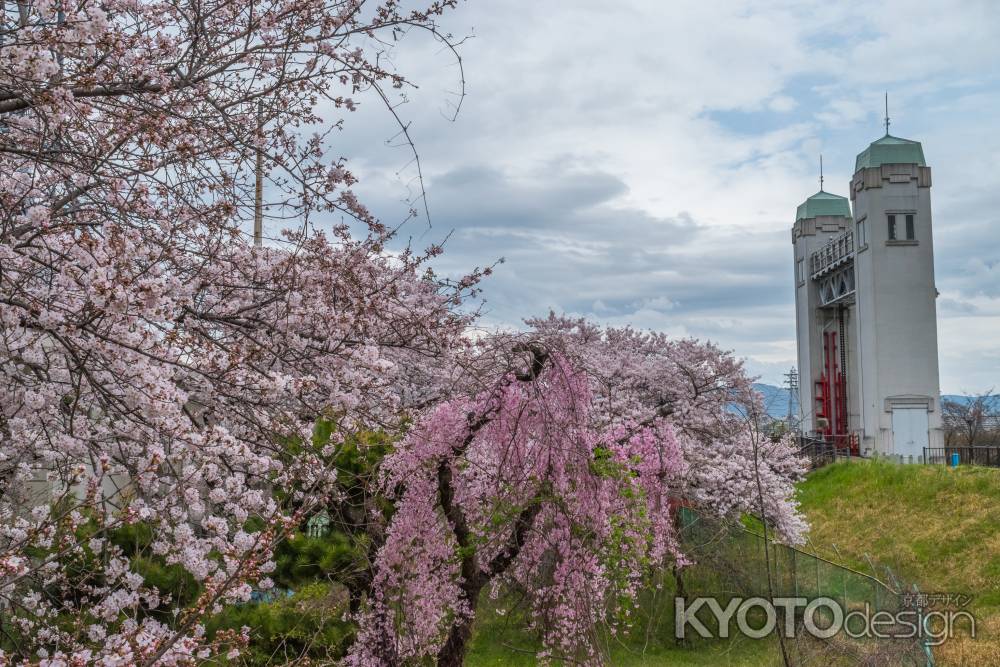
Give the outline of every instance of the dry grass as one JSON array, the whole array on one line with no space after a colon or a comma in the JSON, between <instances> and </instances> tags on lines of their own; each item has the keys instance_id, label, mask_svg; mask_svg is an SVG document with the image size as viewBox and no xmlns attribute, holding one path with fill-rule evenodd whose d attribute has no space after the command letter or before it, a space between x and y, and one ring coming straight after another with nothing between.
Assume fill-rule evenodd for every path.
<instances>
[{"instance_id":1,"label":"dry grass","mask_svg":"<svg viewBox=\"0 0 1000 667\"><path fill-rule=\"evenodd\" d=\"M877 578L887 579L883 566L889 566L902 581L918 584L922 592L972 595L971 611L977 618L978 639L959 637L933 649L938 666L1000 666L1000 470L964 467L954 470L938 466L900 466L877 462L836 464L817 471L800 485L799 501L812 526L810 538L819 554L864 572L872 572L865 554L878 565ZM663 665L764 666L781 664L774 642L717 642L682 648L663 640L642 654L637 647L625 647L611 656L611 664L642 667ZM857 656L858 645L847 642L842 646L797 641L792 648L796 665L831 667L853 664L875 666L900 664L890 654ZM500 623L486 615L479 627L467 665L536 665L532 656L505 648ZM517 637L515 631L514 644L531 645L530 637Z\"/></svg>"},{"instance_id":2,"label":"dry grass","mask_svg":"<svg viewBox=\"0 0 1000 667\"><path fill-rule=\"evenodd\" d=\"M934 649L940 665L1000 665L1000 470L969 467L951 469L941 466L899 466L880 462L839 463L815 472L800 486L799 499L812 526L811 538L817 550L863 571L871 571L865 553L880 566L889 566L901 580L916 583L922 592L972 595L971 611L978 619L978 639L958 638ZM886 578L884 570L877 572L880 578Z\"/></svg>"}]
</instances>

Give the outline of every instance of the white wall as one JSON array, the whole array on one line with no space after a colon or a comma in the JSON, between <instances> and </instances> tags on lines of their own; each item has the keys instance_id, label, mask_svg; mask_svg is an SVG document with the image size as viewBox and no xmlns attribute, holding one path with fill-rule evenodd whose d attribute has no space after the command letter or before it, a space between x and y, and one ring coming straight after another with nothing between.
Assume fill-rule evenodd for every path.
<instances>
[{"instance_id":1,"label":"white wall","mask_svg":"<svg viewBox=\"0 0 1000 667\"><path fill-rule=\"evenodd\" d=\"M859 170L852 182L855 221L867 220L868 248L859 248L855 261L858 315L855 324L859 353L861 405L865 440L861 448L870 447L878 452L893 453L891 407L925 405L929 412L930 446L939 446L942 440L940 410L936 315L936 291L934 277L929 168L912 165L883 165L877 168ZM908 211L915 214L915 240L905 241L905 215ZM888 240L888 213L897 213L897 241Z\"/></svg>"}]
</instances>

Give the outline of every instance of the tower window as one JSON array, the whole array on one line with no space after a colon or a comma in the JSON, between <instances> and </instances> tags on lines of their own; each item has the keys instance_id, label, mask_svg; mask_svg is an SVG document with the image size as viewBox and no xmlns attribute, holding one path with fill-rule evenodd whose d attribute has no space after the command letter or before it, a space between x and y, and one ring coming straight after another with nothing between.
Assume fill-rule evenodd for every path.
<instances>
[{"instance_id":1,"label":"tower window","mask_svg":"<svg viewBox=\"0 0 1000 667\"><path fill-rule=\"evenodd\" d=\"M897 240L896 215L891 214L887 216L888 222L888 240Z\"/></svg>"},{"instance_id":2,"label":"tower window","mask_svg":"<svg viewBox=\"0 0 1000 667\"><path fill-rule=\"evenodd\" d=\"M805 263L805 259L797 259L797 281L800 283L804 283L806 278Z\"/></svg>"},{"instance_id":3,"label":"tower window","mask_svg":"<svg viewBox=\"0 0 1000 667\"><path fill-rule=\"evenodd\" d=\"M907 214L905 217L906 239L909 240L915 240L915 233L914 214Z\"/></svg>"},{"instance_id":4,"label":"tower window","mask_svg":"<svg viewBox=\"0 0 1000 667\"><path fill-rule=\"evenodd\" d=\"M857 235L856 244L858 249L863 248L867 243L867 237L866 220L862 219L857 222Z\"/></svg>"}]
</instances>

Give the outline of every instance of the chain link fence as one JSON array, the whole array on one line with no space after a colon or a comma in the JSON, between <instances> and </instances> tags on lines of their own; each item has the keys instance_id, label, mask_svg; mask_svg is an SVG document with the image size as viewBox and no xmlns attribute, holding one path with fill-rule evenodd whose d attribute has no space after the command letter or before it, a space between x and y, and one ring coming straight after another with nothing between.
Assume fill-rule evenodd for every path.
<instances>
[{"instance_id":1,"label":"chain link fence","mask_svg":"<svg viewBox=\"0 0 1000 667\"><path fill-rule=\"evenodd\" d=\"M715 597L724 606L734 597L830 599L836 601L845 616L855 611L870 615L881 610L893 615L910 609L904 585L887 570L889 584L870 574L851 569L804 550L766 540L760 531L738 524L710 519L689 508L680 508L679 518L682 549L696 564L678 572L677 590L688 598ZM851 634L861 634L856 627L851 633L842 631L827 639L819 639L804 631L803 607L797 607L795 637L784 640L784 649L794 665L903 665L934 666L932 652L918 630L913 638L875 639ZM816 625L826 628L834 621L832 612L821 606ZM904 634L905 628L897 626L883 627L884 634ZM783 629L786 620L779 618L775 628Z\"/></svg>"}]
</instances>

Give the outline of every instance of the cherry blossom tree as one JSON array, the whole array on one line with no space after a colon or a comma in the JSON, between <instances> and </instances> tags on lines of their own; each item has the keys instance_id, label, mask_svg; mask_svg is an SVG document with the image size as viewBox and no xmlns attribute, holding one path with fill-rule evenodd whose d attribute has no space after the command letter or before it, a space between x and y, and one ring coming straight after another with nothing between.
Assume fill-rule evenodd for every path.
<instances>
[{"instance_id":1,"label":"cherry blossom tree","mask_svg":"<svg viewBox=\"0 0 1000 667\"><path fill-rule=\"evenodd\" d=\"M328 463L337 438L317 447L310 438L318 418L336 422L338 436L358 429L395 428L404 416L413 368L462 349L469 316L458 311L481 274L450 282L437 278L426 263L441 250L385 252L392 233L371 216L350 190L355 179L333 150L345 114L363 97L381 102L408 82L383 57L392 42L416 30L448 43L433 21L455 1L436 2L417 11L403 11L395 0L374 3L357 0L107 0L70 3L38 0L5 4L0 27L0 596L7 651L0 662L139 664L191 663L240 648L246 634L206 636L202 620L228 602L246 601L253 587L267 588L271 549L314 507L334 495L336 472ZM173 600L146 579L139 565L151 562L180 571L198 586L194 600ZM242 231L258 207L273 227L295 227L255 249ZM122 531L141 525L151 535L138 557L122 545ZM265 179L259 207L254 187L259 162ZM324 234L313 225L318 215L333 223Z\"/></svg>"},{"instance_id":2,"label":"cherry blossom tree","mask_svg":"<svg viewBox=\"0 0 1000 667\"><path fill-rule=\"evenodd\" d=\"M461 662L482 594L514 585L528 591L532 622L549 655L598 660L592 629L601 622L623 630L648 571L685 560L674 540L671 505L687 501L729 517L756 510L790 541L803 529L789 494L799 465L784 442L762 451L733 406L755 404L740 363L711 345L555 317L529 322L526 333L468 336L473 313L463 305L486 270L448 282L428 268L441 249L386 251L394 232L373 217L350 190L356 179L335 149L343 118L364 99L391 104L392 91L410 85L384 55L394 42L416 31L451 46L434 21L456 1L444 0L407 12L397 0L79 0L5 3L0 30L0 580L4 662L46 664L190 664L238 655L247 632L205 633L205 618L269 585L273 549L316 507L338 501L335 454L345 435L361 430L409 431L380 469L380 491L397 501L377 554L351 663L388 665L428 655L449 666ZM191 579L191 599L172 597L146 576L152 564ZM258 211L279 234L254 248L243 230ZM336 424L329 441L312 438L319 420Z\"/></svg>"},{"instance_id":3,"label":"cherry blossom tree","mask_svg":"<svg viewBox=\"0 0 1000 667\"><path fill-rule=\"evenodd\" d=\"M590 376L602 426L627 422L645 424L666 418L676 431L688 470L675 497L731 519L747 512L762 513L784 541L799 542L806 528L792 500L793 484L805 471L794 442L786 437L775 441L764 436L766 413L751 380L738 359L714 345L691 339L672 339L663 333L638 331L631 328L602 328L585 320L550 315L546 318L527 321L534 335L571 357ZM757 497L755 467L763 477L763 501Z\"/></svg>"},{"instance_id":4,"label":"cherry blossom tree","mask_svg":"<svg viewBox=\"0 0 1000 667\"><path fill-rule=\"evenodd\" d=\"M714 346L626 329L603 329L586 321L554 317L529 321L529 333L482 338L463 368L476 370L467 396L454 395L421 418L384 465L384 490L397 499L397 508L378 556L372 596L349 664L386 665L432 657L441 665L461 665L484 588L496 595L505 587L516 587L527 600L530 624L542 641L541 657L600 662L594 629L606 623L613 632L628 631L641 588L658 568L687 563L675 540L672 506L688 502L719 516L735 518L746 512L760 513L786 541L798 541L805 526L794 507L792 483L804 470L788 441L759 448L754 427L741 410L759 403L738 361ZM495 369L492 381L483 369Z\"/></svg>"}]
</instances>

